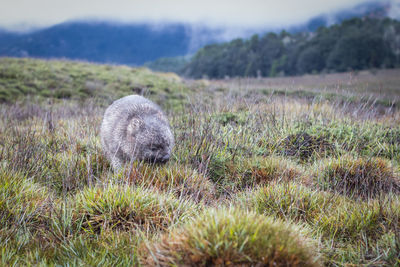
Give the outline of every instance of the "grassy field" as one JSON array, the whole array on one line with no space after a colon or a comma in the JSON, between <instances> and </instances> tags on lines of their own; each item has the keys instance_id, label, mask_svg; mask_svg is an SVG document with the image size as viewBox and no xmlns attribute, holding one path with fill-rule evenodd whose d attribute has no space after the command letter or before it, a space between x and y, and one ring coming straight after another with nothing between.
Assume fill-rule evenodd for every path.
<instances>
[{"instance_id":1,"label":"grassy field","mask_svg":"<svg viewBox=\"0 0 400 267\"><path fill-rule=\"evenodd\" d=\"M0 264L4 266L14 265L119 266L135 265L158 266L400 266L400 111L398 104L400 93L400 70L394 70L266 79L236 79L216 81L200 80L184 80L173 74L154 73L146 69L65 61L0 58L0 201ZM159 104L168 115L176 144L170 161L164 166L138 162L115 174L102 153L99 138L99 128L105 108L118 97L134 93L142 94Z\"/></svg>"}]
</instances>

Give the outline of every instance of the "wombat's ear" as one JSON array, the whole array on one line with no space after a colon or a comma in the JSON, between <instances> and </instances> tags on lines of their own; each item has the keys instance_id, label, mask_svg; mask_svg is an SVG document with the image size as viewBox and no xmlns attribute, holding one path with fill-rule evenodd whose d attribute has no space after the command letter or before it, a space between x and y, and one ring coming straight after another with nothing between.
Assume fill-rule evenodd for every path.
<instances>
[{"instance_id":1,"label":"wombat's ear","mask_svg":"<svg viewBox=\"0 0 400 267\"><path fill-rule=\"evenodd\" d=\"M166 122L164 123L168 124L168 122L165 116L162 112L157 112L155 116L161 121Z\"/></svg>"},{"instance_id":2,"label":"wombat's ear","mask_svg":"<svg viewBox=\"0 0 400 267\"><path fill-rule=\"evenodd\" d=\"M127 129L128 134L132 134L130 135L137 134L135 133L139 130L143 123L143 121L137 118L133 118L128 122Z\"/></svg>"}]
</instances>

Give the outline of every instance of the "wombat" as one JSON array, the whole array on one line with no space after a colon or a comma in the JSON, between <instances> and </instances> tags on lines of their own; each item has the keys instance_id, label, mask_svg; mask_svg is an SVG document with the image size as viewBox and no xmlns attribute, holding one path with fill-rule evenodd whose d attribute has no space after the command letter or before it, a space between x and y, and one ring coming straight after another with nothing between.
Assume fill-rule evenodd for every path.
<instances>
[{"instance_id":1,"label":"wombat","mask_svg":"<svg viewBox=\"0 0 400 267\"><path fill-rule=\"evenodd\" d=\"M139 95L130 95L115 101L106 109L100 130L101 142L106 157L111 161L112 167L116 170L120 169L123 163L135 160L143 160L156 163L163 163L169 160L174 143L174 139L166 117L158 106L149 100Z\"/></svg>"}]
</instances>

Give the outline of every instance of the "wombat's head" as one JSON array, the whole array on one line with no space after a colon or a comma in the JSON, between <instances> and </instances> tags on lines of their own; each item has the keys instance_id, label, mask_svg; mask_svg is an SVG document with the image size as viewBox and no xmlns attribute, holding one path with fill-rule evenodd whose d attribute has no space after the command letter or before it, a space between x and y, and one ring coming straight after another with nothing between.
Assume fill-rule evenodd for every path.
<instances>
[{"instance_id":1,"label":"wombat's head","mask_svg":"<svg viewBox=\"0 0 400 267\"><path fill-rule=\"evenodd\" d=\"M143 115L139 117L135 117L130 120L127 129L127 138L129 142L129 151L125 151L128 155L132 155L135 159L148 161L154 163L164 163L169 160L174 143L174 139L167 120L161 112L154 113L156 114Z\"/></svg>"}]
</instances>

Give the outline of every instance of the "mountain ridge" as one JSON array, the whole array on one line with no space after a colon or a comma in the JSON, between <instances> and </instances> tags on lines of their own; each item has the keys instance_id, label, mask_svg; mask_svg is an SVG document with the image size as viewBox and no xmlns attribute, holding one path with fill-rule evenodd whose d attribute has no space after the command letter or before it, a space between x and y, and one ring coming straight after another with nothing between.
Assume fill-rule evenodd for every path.
<instances>
[{"instance_id":1,"label":"mountain ridge","mask_svg":"<svg viewBox=\"0 0 400 267\"><path fill-rule=\"evenodd\" d=\"M229 41L236 38L249 38L254 34L263 34L270 31L279 32L282 28L246 29L237 30L221 27L212 28L204 25L196 25L181 23L170 23L161 26L149 23L130 24L106 21L75 21L58 24L47 28L24 33L15 33L0 28L0 56L48 58L64 58L104 63L135 65L142 65L147 62L155 61L160 58L183 56L194 53L200 48L208 44ZM373 1L363 4L354 8L329 15L325 14L313 18L302 25L287 28L288 32L314 31L321 26L326 26L334 22L339 22L347 18L355 16L370 16L374 14L383 17L388 16L388 2Z\"/></svg>"}]
</instances>

